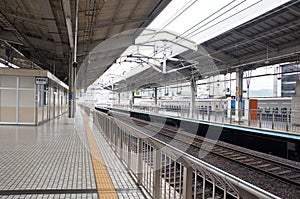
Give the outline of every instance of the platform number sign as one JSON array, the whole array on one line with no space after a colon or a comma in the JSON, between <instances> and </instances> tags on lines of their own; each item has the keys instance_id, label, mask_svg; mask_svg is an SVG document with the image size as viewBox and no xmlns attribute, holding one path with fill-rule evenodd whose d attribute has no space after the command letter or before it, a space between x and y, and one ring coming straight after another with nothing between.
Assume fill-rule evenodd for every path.
<instances>
[{"instance_id":1,"label":"platform number sign","mask_svg":"<svg viewBox=\"0 0 300 199\"><path fill-rule=\"evenodd\" d=\"M48 83L48 78L42 77L36 77L35 80L36 84L39 85L44 85Z\"/></svg>"}]
</instances>

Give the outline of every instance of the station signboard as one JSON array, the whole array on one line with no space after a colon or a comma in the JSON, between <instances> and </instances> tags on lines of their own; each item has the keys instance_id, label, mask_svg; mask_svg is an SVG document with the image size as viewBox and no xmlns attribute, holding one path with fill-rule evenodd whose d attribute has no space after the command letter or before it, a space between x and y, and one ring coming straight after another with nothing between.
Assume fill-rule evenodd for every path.
<instances>
[{"instance_id":1,"label":"station signboard","mask_svg":"<svg viewBox=\"0 0 300 199\"><path fill-rule=\"evenodd\" d=\"M36 77L35 80L36 84L39 85L44 85L48 83L48 78L44 77Z\"/></svg>"}]
</instances>

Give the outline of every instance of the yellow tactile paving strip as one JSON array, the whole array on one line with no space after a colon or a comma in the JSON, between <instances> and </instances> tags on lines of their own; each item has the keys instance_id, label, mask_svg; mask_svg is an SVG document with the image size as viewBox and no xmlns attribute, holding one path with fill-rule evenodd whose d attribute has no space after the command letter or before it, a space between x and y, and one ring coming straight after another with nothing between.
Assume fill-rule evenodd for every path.
<instances>
[{"instance_id":1,"label":"yellow tactile paving strip","mask_svg":"<svg viewBox=\"0 0 300 199\"><path fill-rule=\"evenodd\" d=\"M96 179L96 183L98 195L100 199L117 199L118 197L111 179L101 154L98 148L98 146L96 142L89 126L89 118L82 112L84 123L88 140L91 156L94 173Z\"/></svg>"}]
</instances>

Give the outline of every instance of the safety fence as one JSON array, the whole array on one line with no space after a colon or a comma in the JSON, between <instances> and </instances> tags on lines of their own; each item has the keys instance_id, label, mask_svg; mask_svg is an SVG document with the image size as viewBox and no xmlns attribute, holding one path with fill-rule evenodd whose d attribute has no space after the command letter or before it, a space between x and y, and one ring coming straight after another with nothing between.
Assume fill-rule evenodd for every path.
<instances>
[{"instance_id":1,"label":"safety fence","mask_svg":"<svg viewBox=\"0 0 300 199\"><path fill-rule=\"evenodd\" d=\"M131 108L129 106L119 105L114 105L115 108L119 108L127 110L139 110L147 112L156 113L178 117L185 118L194 119L198 120L225 124L240 125L247 126L255 128L260 128L284 131L300 132L300 122L299 120L300 112L287 110L274 110L248 109L244 109L239 111L232 109L231 110L219 109L214 110L199 108L192 109L190 108L180 108L176 107L170 108L166 108L146 106L135 106ZM240 113L240 119L238 116Z\"/></svg>"},{"instance_id":2,"label":"safety fence","mask_svg":"<svg viewBox=\"0 0 300 199\"><path fill-rule=\"evenodd\" d=\"M138 184L146 190L154 198L182 198L184 199L199 198L279 198L259 188L236 177L178 149L155 138L148 135L142 131L102 112L94 111L93 116L94 123L98 128L119 158L120 158Z\"/></svg>"}]
</instances>

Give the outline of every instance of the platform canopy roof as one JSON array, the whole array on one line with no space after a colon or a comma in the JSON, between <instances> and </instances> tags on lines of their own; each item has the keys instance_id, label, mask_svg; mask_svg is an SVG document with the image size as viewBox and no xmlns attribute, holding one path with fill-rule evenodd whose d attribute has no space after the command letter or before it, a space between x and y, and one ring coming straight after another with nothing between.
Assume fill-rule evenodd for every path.
<instances>
[{"instance_id":1,"label":"platform canopy roof","mask_svg":"<svg viewBox=\"0 0 300 199\"><path fill-rule=\"evenodd\" d=\"M253 69L263 66L288 62L299 61L300 59L300 0L293 0L280 6L237 27L200 44L209 54L214 60L221 73L225 73L228 71L234 71L238 67L244 70Z\"/></svg>"},{"instance_id":2,"label":"platform canopy roof","mask_svg":"<svg viewBox=\"0 0 300 199\"><path fill-rule=\"evenodd\" d=\"M53 73L65 82L68 82L69 67L72 62L71 55L74 45L74 39L76 8L76 0L2 0L0 3L0 62L5 63L8 61L17 65L23 68L40 68L48 70ZM79 0L78 19L78 45L77 60L79 68L88 56L90 51L100 43L113 36L127 30L146 28L160 12L168 5L171 0L100 0ZM112 64L109 61L97 66L97 73L98 77ZM114 56L118 55L127 47L123 46ZM131 37L136 37L139 32L137 31Z\"/></svg>"},{"instance_id":3,"label":"platform canopy roof","mask_svg":"<svg viewBox=\"0 0 300 199\"><path fill-rule=\"evenodd\" d=\"M140 71L134 75L130 74L119 82L114 83L114 90L121 92L131 89L131 90L145 88L159 87L193 79L199 79L218 74L225 74L229 72L233 72L238 68L244 70L248 70L273 64L278 64L287 62L300 61L300 0L295 1L291 1L276 8L241 25L204 42L199 45L196 52L194 49L188 49L182 53L171 56L167 59L168 70L172 71L177 74L174 78L168 78L169 74L159 73L153 66ZM185 70L178 70L175 72L174 69L183 68ZM111 85L105 88L113 89ZM178 38L175 42L179 41Z\"/></svg>"},{"instance_id":4,"label":"platform canopy roof","mask_svg":"<svg viewBox=\"0 0 300 199\"><path fill-rule=\"evenodd\" d=\"M119 82L114 86L119 92L124 91L134 90L138 88L145 88L158 87L165 84L180 81L186 81L186 78L190 77L193 70L197 72L196 67L200 65L191 60L190 62L185 58L178 55L189 50L197 53L198 47L196 43L173 33L166 31L157 32L153 30L146 29L141 32L139 37L135 39L132 36L135 31L129 31L110 39L96 47L91 53L87 64L80 69L84 69L78 73L80 74L88 86L93 81L89 79L94 72L97 77L97 70L99 63L104 64L102 62L111 63L111 59L115 61L114 68L116 70L121 70L129 66L132 68L121 75L115 75L114 72L106 75L116 79L114 80ZM113 82L109 82L112 84L106 87L112 89L113 85ZM116 57L115 58L116 52L124 52ZM199 76L198 72L195 76ZM84 74L89 74L84 77Z\"/></svg>"}]
</instances>

